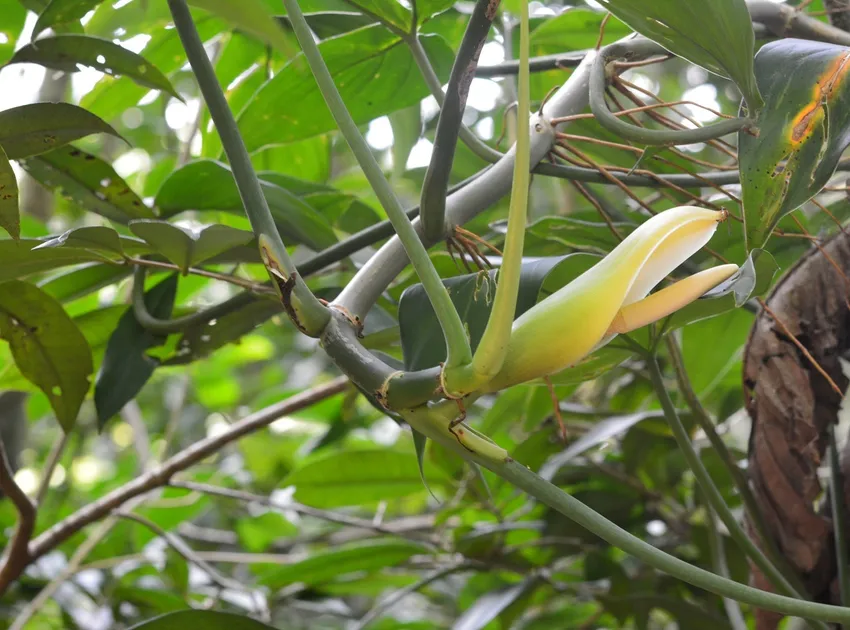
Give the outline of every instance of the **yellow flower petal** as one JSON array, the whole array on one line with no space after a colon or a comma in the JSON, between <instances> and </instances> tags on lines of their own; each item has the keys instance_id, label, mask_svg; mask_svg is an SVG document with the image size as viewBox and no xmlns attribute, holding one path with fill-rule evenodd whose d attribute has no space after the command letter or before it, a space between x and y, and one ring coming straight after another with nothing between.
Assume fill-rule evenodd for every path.
<instances>
[{"instance_id":1,"label":"yellow flower petal","mask_svg":"<svg viewBox=\"0 0 850 630\"><path fill-rule=\"evenodd\" d=\"M736 264L727 264L702 271L675 283L643 299L623 307L617 315L608 330L607 334L619 334L626 333L666 317L697 299L730 277L739 269Z\"/></svg>"},{"instance_id":2,"label":"yellow flower petal","mask_svg":"<svg viewBox=\"0 0 850 630\"><path fill-rule=\"evenodd\" d=\"M623 307L644 299L654 286L709 241L719 223L726 218L726 213L693 207L679 207L662 212L648 220L633 232L605 258L573 281L526 312L514 322L506 362L487 390L493 391L557 372L576 363L601 343L615 318Z\"/></svg>"}]
</instances>

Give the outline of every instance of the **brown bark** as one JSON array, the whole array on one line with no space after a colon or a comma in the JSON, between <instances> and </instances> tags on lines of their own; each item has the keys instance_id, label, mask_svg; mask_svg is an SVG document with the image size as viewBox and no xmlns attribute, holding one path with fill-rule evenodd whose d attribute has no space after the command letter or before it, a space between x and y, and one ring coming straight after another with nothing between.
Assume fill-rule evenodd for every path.
<instances>
[{"instance_id":1,"label":"brown bark","mask_svg":"<svg viewBox=\"0 0 850 630\"><path fill-rule=\"evenodd\" d=\"M831 601L832 584L836 577L831 518L821 506L822 488L817 476L828 442L828 428L837 421L841 398L826 379L767 312L763 311L756 319L744 356L744 387L747 409L753 421L749 447L749 471L751 484L775 544L799 575L809 595L818 600ZM781 280L767 301L768 307L805 348L843 392L848 382L841 369L840 358L850 356L850 312L847 276L850 272L850 235L841 232L819 249L813 248ZM782 616L764 611L757 611L757 630L771 630L777 627ZM756 586L771 590L765 578L753 567L753 579Z\"/></svg>"}]
</instances>

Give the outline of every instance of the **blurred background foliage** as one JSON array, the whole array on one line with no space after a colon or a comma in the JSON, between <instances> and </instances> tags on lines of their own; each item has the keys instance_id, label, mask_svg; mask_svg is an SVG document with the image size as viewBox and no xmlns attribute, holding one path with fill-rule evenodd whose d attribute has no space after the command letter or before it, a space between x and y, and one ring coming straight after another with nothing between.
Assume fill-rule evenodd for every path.
<instances>
[{"instance_id":1,"label":"blurred background foliage","mask_svg":"<svg viewBox=\"0 0 850 630\"><path fill-rule=\"evenodd\" d=\"M721 599L648 568L486 472L478 473L437 445L428 444L422 484L410 433L349 388L236 442L178 476L177 486L145 495L133 510L143 521L125 519L89 526L38 560L0 602L0 627L27 613L26 629L120 629L165 612L210 607L257 617L281 629L408 629L729 628ZM167 458L256 411L339 375L315 342L299 334L275 306L262 303L203 332L192 331L188 355L177 333L137 349L138 333L113 334L129 313L130 268L103 261L103 247L55 248L24 256L11 240L1 240L0 279L28 278L61 302L93 349L96 374L110 350L124 371L110 375L121 411L101 418L92 399L85 400L74 429L65 439L46 398L20 375L5 344L0 349L0 390L23 391L27 396L1 399L0 426L17 457L16 482L33 497L44 487L36 531L44 530ZM127 209L94 168L108 168L157 216L190 228L213 223L249 230L222 158L223 153L163 1L77 2L83 8L48 25L55 33L97 36L139 53L166 77L174 94L87 67L73 74L31 63L6 65L0 74L0 110L38 100L68 100L111 123L121 137L91 135L75 142L98 166L55 151L26 159L16 169L21 190L21 238L42 239L85 226L111 225L129 239L134 233L96 203ZM481 399L469 412L473 426L620 526L679 558L711 570L716 531L661 414L643 363L621 354L555 383L569 442L560 442L549 391L537 382ZM298 264L315 252L386 218L335 126L314 84L288 64L299 49L279 1L244 2L244 12L208 0L191 3L196 22L261 177L275 190L292 223L280 226ZM402 41L370 17L369 3L305 0L301 4L351 109L404 204L416 206L439 110ZM616 185L589 183L586 196L565 179L534 177L526 249L528 257L607 252L616 242L587 196L611 212L624 232L643 219L643 208ZM741 355L754 314L739 308L677 332L693 387L737 460L745 460L749 420L742 410ZM733 115L741 98L732 83L680 60L628 70L626 79L668 101L690 101ZM532 1L532 56L594 48L605 14L595 2ZM481 76L473 81L464 121L483 141L504 151L512 142L513 77ZM430 1L419 15L429 55L441 82L446 80L472 4ZM814 204L808 204L767 246L783 270L810 247L803 231L822 236L837 228ZM29 41L47 2L0 0L0 61L7 62ZM385 330L373 346L401 360L396 324L400 294L415 281L409 268L382 298L366 332ZM225 301L240 288L191 273L176 282L175 315ZM723 144L686 146L644 166L658 173L705 170L702 162L735 168ZM499 64L516 56L515 0L504 0L498 22L482 52L481 66ZM221 247L204 268L258 283L266 276L253 248ZM308 283L322 297L335 296L378 243L313 274ZM745 258L741 223L722 225L711 246L719 256L740 264ZM465 227L498 245L507 208L505 198ZM575 141L593 161L630 169L636 154L613 146ZM741 507L732 479L714 451L702 448L701 456L732 509ZM655 211L689 202L676 190L634 188L634 194ZM569 68L534 73L531 94L536 105L569 76ZM843 181L836 181L817 198L842 222L850 213ZM452 175L455 184L487 166L459 142ZM746 558L719 532L732 578L747 582ZM618 142L590 119L571 124L568 133ZM0 503L0 543L7 544L17 516L9 500ZM442 276L463 274L441 246L430 253ZM601 37L606 44L628 34L628 27L611 17ZM728 196L706 187L698 195L738 213ZM704 124L718 117L703 108L687 104L680 109ZM56 591L37 611L27 607L49 583ZM147 287L169 280L169 271L150 269ZM824 11L819 0L805 7L815 17ZM98 535L84 558L74 552ZM150 251L128 239L124 251ZM707 446L705 435L694 429L695 444Z\"/></svg>"}]
</instances>

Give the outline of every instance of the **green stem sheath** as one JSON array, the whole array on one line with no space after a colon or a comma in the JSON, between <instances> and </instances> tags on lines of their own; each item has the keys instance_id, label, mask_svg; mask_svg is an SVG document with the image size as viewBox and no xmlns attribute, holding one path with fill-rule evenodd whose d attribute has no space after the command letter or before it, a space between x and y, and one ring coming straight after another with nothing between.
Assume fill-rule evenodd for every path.
<instances>
[{"instance_id":1,"label":"green stem sheath","mask_svg":"<svg viewBox=\"0 0 850 630\"><path fill-rule=\"evenodd\" d=\"M288 284L289 295L280 295L291 306L290 313L300 329L312 336L318 336L329 320L328 309L320 303L297 273L276 227L248 153L233 116L195 26L185 0L167 0L174 23L210 114L219 134L233 173L241 199L253 229L261 244L261 249L273 280L275 276L269 262L273 264Z\"/></svg>"},{"instance_id":2,"label":"green stem sheath","mask_svg":"<svg viewBox=\"0 0 850 630\"><path fill-rule=\"evenodd\" d=\"M521 2L520 39L520 71L518 77L518 101L517 136L511 197L502 264L497 273L497 286L493 304L484 333L470 364L453 369L447 368L444 374L444 386L451 395L460 396L480 388L492 379L504 365L518 298L527 214L530 179L530 125L528 113L530 109L530 74L528 68L529 46L529 20L527 2Z\"/></svg>"},{"instance_id":3,"label":"green stem sheath","mask_svg":"<svg viewBox=\"0 0 850 630\"><path fill-rule=\"evenodd\" d=\"M468 363L472 357L469 341L462 322L439 275L431 262L426 250L401 206L370 149L348 111L324 61L307 23L296 0L282 0L302 50L328 107L393 226L433 306L441 325L448 350L447 365L458 365Z\"/></svg>"}]
</instances>

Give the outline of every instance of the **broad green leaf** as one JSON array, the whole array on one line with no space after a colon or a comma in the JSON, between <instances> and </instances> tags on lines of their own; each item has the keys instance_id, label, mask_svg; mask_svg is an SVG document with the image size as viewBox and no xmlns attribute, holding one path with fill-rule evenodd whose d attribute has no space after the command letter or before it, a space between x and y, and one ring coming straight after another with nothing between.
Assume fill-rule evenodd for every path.
<instances>
[{"instance_id":1,"label":"broad green leaf","mask_svg":"<svg viewBox=\"0 0 850 630\"><path fill-rule=\"evenodd\" d=\"M110 121L122 116L124 112L136 105L150 90L135 83L128 77L115 78L111 76L104 76L81 100L81 106L103 118ZM186 58L176 29L159 28L150 33L152 37L143 50L144 57L164 74L169 77L186 63ZM201 18L196 21L196 27L201 38L205 41L223 31L223 23L219 20L211 18Z\"/></svg>"},{"instance_id":2,"label":"broad green leaf","mask_svg":"<svg viewBox=\"0 0 850 630\"><path fill-rule=\"evenodd\" d=\"M155 335L141 326L136 319L131 306L121 318L109 339L101 368L96 379L94 396L99 428L103 428L108 420L122 409L124 405L135 397L152 375L159 362L147 354L147 350L165 343L165 337ZM162 320L170 317L176 295L178 276L174 273L145 293L144 300L150 314Z\"/></svg>"},{"instance_id":3,"label":"broad green leaf","mask_svg":"<svg viewBox=\"0 0 850 630\"><path fill-rule=\"evenodd\" d=\"M308 505L325 508L355 505L408 496L422 490L422 483L415 460L407 454L384 450L369 450L365 451L340 451L312 460L302 467L295 470L282 481L281 486L295 486L295 499Z\"/></svg>"},{"instance_id":4,"label":"broad green leaf","mask_svg":"<svg viewBox=\"0 0 850 630\"><path fill-rule=\"evenodd\" d=\"M354 121L360 124L415 104L428 95L429 91L420 74L411 54L400 38L378 24L362 28L322 42L318 46ZM270 145L287 143L337 129L335 123L310 72L302 52L256 93L239 117L239 127L249 151L253 152ZM442 79L446 78L451 65L452 53L441 37L423 36L422 41L431 62ZM286 101L287 107L279 106Z\"/></svg>"},{"instance_id":5,"label":"broad green leaf","mask_svg":"<svg viewBox=\"0 0 850 630\"><path fill-rule=\"evenodd\" d=\"M121 265L90 263L70 271L54 276L39 283L39 287L48 294L61 302L72 301L117 282L128 276L132 272L129 266Z\"/></svg>"},{"instance_id":6,"label":"broad green leaf","mask_svg":"<svg viewBox=\"0 0 850 630\"><path fill-rule=\"evenodd\" d=\"M701 298L686 306L672 315L665 323L664 329L668 331L705 319L742 306L750 299L765 295L770 287L775 276L779 269L772 255L765 250L757 249L751 251L747 259L736 274Z\"/></svg>"},{"instance_id":7,"label":"broad green leaf","mask_svg":"<svg viewBox=\"0 0 850 630\"><path fill-rule=\"evenodd\" d=\"M430 303L420 283L405 289L399 304L399 320L405 369L415 370L433 367L445 360L446 354L443 334ZM484 331L490 313L494 290L493 277L494 271L487 274L483 272L451 278L444 281L452 300L468 330L472 347L476 348ZM567 269L582 255L572 255L565 257L543 258L523 264L520 281L520 289L515 318L530 308L538 301L547 276L562 264ZM562 273L564 280L572 278Z\"/></svg>"},{"instance_id":8,"label":"broad green leaf","mask_svg":"<svg viewBox=\"0 0 850 630\"><path fill-rule=\"evenodd\" d=\"M0 146L0 226L4 229L16 240L20 238L20 218L18 206L18 190L16 177L11 164Z\"/></svg>"},{"instance_id":9,"label":"broad green leaf","mask_svg":"<svg viewBox=\"0 0 850 630\"><path fill-rule=\"evenodd\" d=\"M0 13L3 17L0 29L0 63L4 62L13 54L17 41L23 30L26 18L27 12L26 8L17 0L0 0Z\"/></svg>"},{"instance_id":10,"label":"broad green leaf","mask_svg":"<svg viewBox=\"0 0 850 630\"><path fill-rule=\"evenodd\" d=\"M18 279L33 274L60 268L71 265L92 261L103 262L102 254L83 249L73 248L61 248L33 249L44 242L34 239L23 239L16 241L9 239L0 239L0 282L13 279Z\"/></svg>"},{"instance_id":11,"label":"broad green leaf","mask_svg":"<svg viewBox=\"0 0 850 630\"><path fill-rule=\"evenodd\" d=\"M82 248L106 253L114 256L123 257L124 253L118 233L111 228L103 226L87 226L69 230L57 237L47 240L33 249L51 248L64 246Z\"/></svg>"},{"instance_id":12,"label":"broad green leaf","mask_svg":"<svg viewBox=\"0 0 850 630\"><path fill-rule=\"evenodd\" d=\"M633 356L633 351L614 346L608 345L587 356L574 366L557 373L549 377L553 385L572 385L595 379L620 365Z\"/></svg>"},{"instance_id":13,"label":"broad green leaf","mask_svg":"<svg viewBox=\"0 0 850 630\"><path fill-rule=\"evenodd\" d=\"M122 224L136 218L153 218L154 213L118 174L110 165L96 156L69 145L49 152L20 161L20 165L32 176L48 189L55 190L84 209Z\"/></svg>"},{"instance_id":14,"label":"broad green leaf","mask_svg":"<svg viewBox=\"0 0 850 630\"><path fill-rule=\"evenodd\" d=\"M768 43L759 50L755 63L758 85L767 103L757 118L758 136L743 132L739 132L739 157L747 248L752 249L762 247L779 220L819 192L834 172L840 157L850 142L850 93L847 76L850 65L850 52L847 48L825 43L789 39Z\"/></svg>"},{"instance_id":15,"label":"broad green leaf","mask_svg":"<svg viewBox=\"0 0 850 630\"><path fill-rule=\"evenodd\" d=\"M47 28L66 25L78 22L82 18L91 10L104 0L50 0L43 12L40 14L33 31L32 37L34 38Z\"/></svg>"},{"instance_id":16,"label":"broad green leaf","mask_svg":"<svg viewBox=\"0 0 850 630\"><path fill-rule=\"evenodd\" d=\"M40 39L19 49L7 64L24 63L34 63L50 68L71 73L78 71L80 65L90 67L113 76L123 75L132 79L138 84L155 89L162 90L176 97L181 98L167 77L143 57L109 40L84 35L62 34Z\"/></svg>"},{"instance_id":17,"label":"broad green leaf","mask_svg":"<svg viewBox=\"0 0 850 630\"><path fill-rule=\"evenodd\" d=\"M535 55L548 54L592 48L596 45L605 13L585 8L569 8L556 16L547 18L530 33L530 54ZM607 20L605 27L605 42L626 37L632 30L617 18ZM518 53L518 42L515 41L516 53Z\"/></svg>"},{"instance_id":18,"label":"broad green leaf","mask_svg":"<svg viewBox=\"0 0 850 630\"><path fill-rule=\"evenodd\" d=\"M641 34L657 42L672 52L719 75L731 78L738 85L753 113L762 105L753 70L754 35L750 17L745 0L715 0L708 2L701 0L599 0L601 5Z\"/></svg>"},{"instance_id":19,"label":"broad green leaf","mask_svg":"<svg viewBox=\"0 0 850 630\"><path fill-rule=\"evenodd\" d=\"M290 57L295 53L296 49L294 42L289 40L274 18L267 5L261 0L241 0L237 2L230 0L189 0L189 4L204 9L221 18L232 28L239 29L256 37L269 44L285 56Z\"/></svg>"},{"instance_id":20,"label":"broad green leaf","mask_svg":"<svg viewBox=\"0 0 850 630\"><path fill-rule=\"evenodd\" d=\"M58 302L33 285L22 281L14 280L0 284L0 337L8 342L20 372L46 395L60 424L67 433L73 428L81 405L89 389L89 377L93 371L91 350L86 339Z\"/></svg>"},{"instance_id":21,"label":"broad green leaf","mask_svg":"<svg viewBox=\"0 0 850 630\"><path fill-rule=\"evenodd\" d=\"M276 512L267 512L258 516L248 516L237 521L235 529L241 543L249 552L258 553L266 551L277 540L290 538L298 535L299 529L282 515Z\"/></svg>"},{"instance_id":22,"label":"broad green leaf","mask_svg":"<svg viewBox=\"0 0 850 630\"><path fill-rule=\"evenodd\" d=\"M302 583L311 586L333 581L340 576L360 572L372 572L400 564L414 555L424 553L427 548L410 541L388 539L355 543L315 552L303 560L271 570L260 580L263 584L277 590L293 583Z\"/></svg>"},{"instance_id":23,"label":"broad green leaf","mask_svg":"<svg viewBox=\"0 0 850 630\"><path fill-rule=\"evenodd\" d=\"M274 630L274 628L250 618L229 613L199 610L173 612L133 626L129 630L188 630L193 628L208 630Z\"/></svg>"},{"instance_id":24,"label":"broad green leaf","mask_svg":"<svg viewBox=\"0 0 850 630\"><path fill-rule=\"evenodd\" d=\"M222 163L210 160L199 160L186 165L171 174L162 185L156 196L156 204L165 217L187 210L217 210L244 213L242 202L230 169ZM336 236L325 218L299 196L299 192L293 192L274 182L261 179L261 185L276 225L287 244L302 243L315 250L323 249L337 242ZM311 185L311 189L328 190L327 186ZM278 181L300 181L283 176Z\"/></svg>"},{"instance_id":25,"label":"broad green leaf","mask_svg":"<svg viewBox=\"0 0 850 630\"><path fill-rule=\"evenodd\" d=\"M0 112L0 143L8 158L17 160L44 153L80 138L97 133L106 133L120 138L119 134L109 125L95 115L78 106L66 103L35 103L12 108Z\"/></svg>"},{"instance_id":26,"label":"broad green leaf","mask_svg":"<svg viewBox=\"0 0 850 630\"><path fill-rule=\"evenodd\" d=\"M190 230L165 221L151 220L137 220L130 222L129 227L132 232L147 242L154 250L162 255L186 273L189 268L216 256L233 248L251 242L254 237L253 233L219 224L207 226L199 231Z\"/></svg>"}]
</instances>

